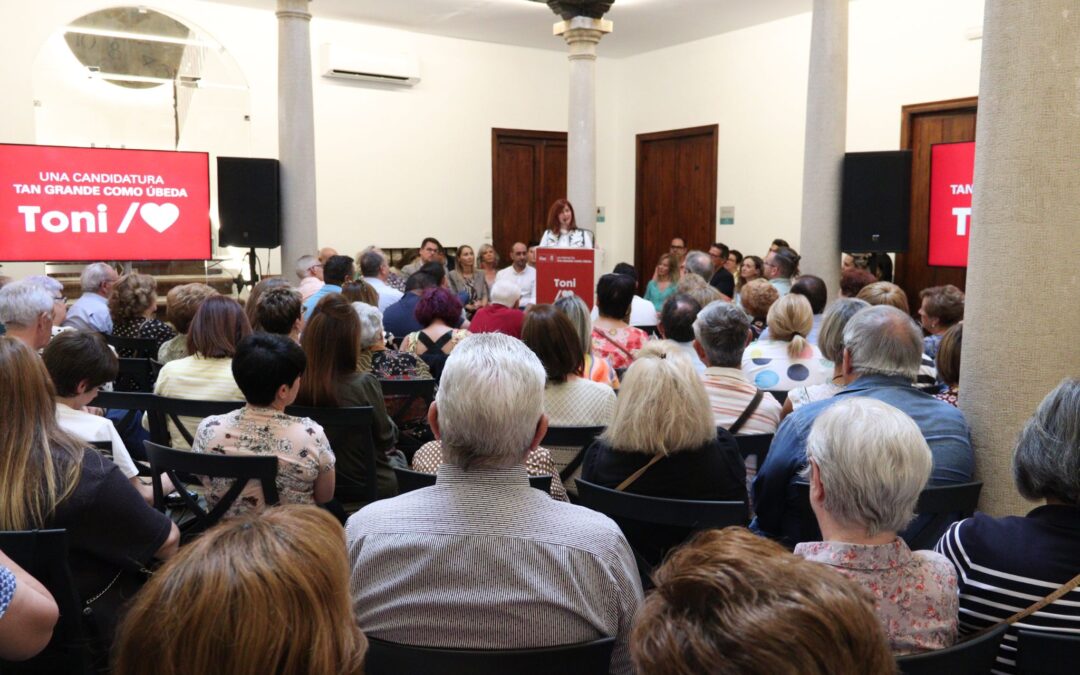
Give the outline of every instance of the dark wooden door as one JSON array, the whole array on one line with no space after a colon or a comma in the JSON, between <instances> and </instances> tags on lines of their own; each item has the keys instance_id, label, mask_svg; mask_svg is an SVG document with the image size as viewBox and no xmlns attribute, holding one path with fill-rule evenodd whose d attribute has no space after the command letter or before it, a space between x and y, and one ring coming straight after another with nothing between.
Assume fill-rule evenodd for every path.
<instances>
[{"instance_id":1,"label":"dark wooden door","mask_svg":"<svg viewBox=\"0 0 1080 675\"><path fill-rule=\"evenodd\" d=\"M651 277L660 255L667 253L673 236L684 236L688 248L706 251L715 238L716 225L718 125L637 135L636 169L635 265L638 270L642 291Z\"/></svg>"},{"instance_id":2,"label":"dark wooden door","mask_svg":"<svg viewBox=\"0 0 1080 675\"><path fill-rule=\"evenodd\" d=\"M493 158L492 176L493 216L492 233L494 246L505 263L509 258L509 252L514 242L538 240L543 232L548 209L555 200L566 197L567 175L567 134L563 132L493 129L492 136Z\"/></svg>"},{"instance_id":3,"label":"dark wooden door","mask_svg":"<svg viewBox=\"0 0 1080 675\"><path fill-rule=\"evenodd\" d=\"M897 253L894 280L907 294L913 315L921 305L918 293L925 288L949 283L964 290L966 281L966 267L929 266L928 262L929 244L929 231L931 147L935 143L971 141L975 140L977 97L905 106L902 110L901 149L912 149L911 203L908 253Z\"/></svg>"}]
</instances>

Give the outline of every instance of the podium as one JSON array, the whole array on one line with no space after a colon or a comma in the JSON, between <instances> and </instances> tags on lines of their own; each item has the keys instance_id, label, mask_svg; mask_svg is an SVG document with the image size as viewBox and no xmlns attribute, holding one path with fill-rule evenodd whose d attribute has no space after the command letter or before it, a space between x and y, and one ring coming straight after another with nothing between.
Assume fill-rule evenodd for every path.
<instances>
[{"instance_id":1,"label":"podium","mask_svg":"<svg viewBox=\"0 0 1080 675\"><path fill-rule=\"evenodd\" d=\"M542 304L550 304L563 294L571 292L581 298L592 309L594 302L594 274L596 251L592 249L543 247L536 250L536 302Z\"/></svg>"}]
</instances>

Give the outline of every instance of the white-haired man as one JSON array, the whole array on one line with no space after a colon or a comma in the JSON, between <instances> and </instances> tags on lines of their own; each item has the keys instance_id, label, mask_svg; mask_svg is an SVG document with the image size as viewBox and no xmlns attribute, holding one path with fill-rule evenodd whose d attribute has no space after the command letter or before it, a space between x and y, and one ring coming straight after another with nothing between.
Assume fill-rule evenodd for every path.
<instances>
[{"instance_id":1,"label":"white-haired man","mask_svg":"<svg viewBox=\"0 0 1080 675\"><path fill-rule=\"evenodd\" d=\"M5 285L0 291L0 323L6 327L6 334L23 342L33 350L38 351L47 345L52 336L52 330L55 300L52 294L31 280L22 280Z\"/></svg>"},{"instance_id":2,"label":"white-haired man","mask_svg":"<svg viewBox=\"0 0 1080 675\"><path fill-rule=\"evenodd\" d=\"M811 427L819 415L832 405L849 397L868 397L888 403L911 417L919 427L933 455L934 465L930 484L966 483L973 479L974 461L968 426L960 410L913 387L922 356L922 331L907 314L891 306L881 305L860 310L845 326L842 374L846 387L832 398L802 406L784 420L777 432L766 458L753 483L753 502L757 514L750 527L761 534L782 538L789 546L803 541L807 535L802 532L795 490L791 486L806 463L806 443ZM917 521L908 532L916 530L922 525Z\"/></svg>"},{"instance_id":3,"label":"white-haired man","mask_svg":"<svg viewBox=\"0 0 1080 675\"><path fill-rule=\"evenodd\" d=\"M295 272L300 280L297 287L301 294L302 301L306 301L310 297L324 285L323 274L323 264L315 255L303 255L296 261Z\"/></svg>"},{"instance_id":4,"label":"white-haired man","mask_svg":"<svg viewBox=\"0 0 1080 675\"><path fill-rule=\"evenodd\" d=\"M82 295L71 307L62 325L80 330L87 330L108 333L112 332L113 324L108 305L108 299L114 286L120 277L114 268L104 263L99 262L88 265L83 271L80 278Z\"/></svg>"},{"instance_id":5,"label":"white-haired man","mask_svg":"<svg viewBox=\"0 0 1080 675\"><path fill-rule=\"evenodd\" d=\"M491 303L479 309L474 316L469 327L471 333L502 333L520 339L522 326L524 321L524 314L519 308L521 291L518 285L509 279L499 279L493 285L490 292Z\"/></svg>"},{"instance_id":6,"label":"white-haired man","mask_svg":"<svg viewBox=\"0 0 1080 675\"><path fill-rule=\"evenodd\" d=\"M448 358L428 420L443 446L444 464L438 468L436 485L372 504L350 517L346 529L351 566L351 592L359 625L368 636L411 645L482 649L519 649L571 644L612 636L617 638L609 672L632 673L628 650L629 630L642 595L633 554L617 526L604 515L556 500L529 486L523 458L538 445L548 426L543 411L544 368L537 357L520 340L494 333L471 336L460 343Z\"/></svg>"},{"instance_id":7,"label":"white-haired man","mask_svg":"<svg viewBox=\"0 0 1080 675\"><path fill-rule=\"evenodd\" d=\"M362 253L359 259L359 266L363 280L373 287L378 295L378 308L380 312L384 311L403 297L403 292L389 285L388 281L390 273L390 268L385 256L380 250L372 249Z\"/></svg>"}]
</instances>

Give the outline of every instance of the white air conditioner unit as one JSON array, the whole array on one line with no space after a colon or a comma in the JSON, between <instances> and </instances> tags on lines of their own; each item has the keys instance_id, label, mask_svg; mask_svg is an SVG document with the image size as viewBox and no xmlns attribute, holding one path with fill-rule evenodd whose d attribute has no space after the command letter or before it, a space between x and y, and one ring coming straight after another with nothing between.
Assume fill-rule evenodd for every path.
<instances>
[{"instance_id":1,"label":"white air conditioner unit","mask_svg":"<svg viewBox=\"0 0 1080 675\"><path fill-rule=\"evenodd\" d=\"M324 77L378 82L408 86L413 86L420 82L420 70L418 58L410 54L394 53L364 52L328 43L321 46L321 72Z\"/></svg>"}]
</instances>

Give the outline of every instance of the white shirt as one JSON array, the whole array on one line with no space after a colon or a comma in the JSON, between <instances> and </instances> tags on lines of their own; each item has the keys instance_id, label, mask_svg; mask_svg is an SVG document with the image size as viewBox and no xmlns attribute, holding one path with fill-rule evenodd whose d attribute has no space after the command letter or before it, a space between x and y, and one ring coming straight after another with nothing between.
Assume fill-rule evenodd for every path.
<instances>
[{"instance_id":1,"label":"white shirt","mask_svg":"<svg viewBox=\"0 0 1080 675\"><path fill-rule=\"evenodd\" d=\"M380 279L376 277L363 277L363 280L372 286L377 292L379 299L378 308L380 312L384 312L386 308L395 303L402 298L404 294L400 291L390 286Z\"/></svg>"},{"instance_id":2,"label":"white shirt","mask_svg":"<svg viewBox=\"0 0 1080 675\"><path fill-rule=\"evenodd\" d=\"M635 295L632 299L629 324L633 326L654 326L658 324L657 312L653 303ZM593 321L599 319L598 308L594 305L591 315Z\"/></svg>"},{"instance_id":3,"label":"white shirt","mask_svg":"<svg viewBox=\"0 0 1080 675\"><path fill-rule=\"evenodd\" d=\"M707 366L706 366L697 353L693 346L693 341L684 343L671 340L679 349L681 351L687 355L699 376L704 374Z\"/></svg>"},{"instance_id":4,"label":"white shirt","mask_svg":"<svg viewBox=\"0 0 1080 675\"><path fill-rule=\"evenodd\" d=\"M523 271L519 272L512 265L499 271L496 276L496 283L500 280L507 279L517 284L521 292L520 306L524 307L528 305L535 304L536 300L535 290L536 284L536 269L528 264Z\"/></svg>"},{"instance_id":5,"label":"white shirt","mask_svg":"<svg viewBox=\"0 0 1080 675\"><path fill-rule=\"evenodd\" d=\"M568 231L555 233L551 230L545 230L538 246L542 247L573 248L594 248L594 244L592 232L581 229L576 229Z\"/></svg>"},{"instance_id":6,"label":"white shirt","mask_svg":"<svg viewBox=\"0 0 1080 675\"><path fill-rule=\"evenodd\" d=\"M72 408L64 404L57 402L56 407L57 422L61 429L75 437L87 443L109 441L112 445L113 462L118 466L126 478L130 479L138 474L138 470L128 451L115 427L110 419Z\"/></svg>"}]
</instances>

